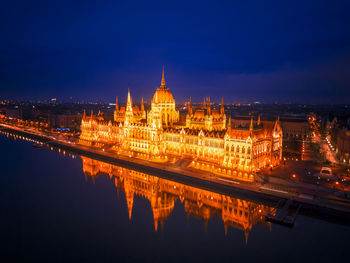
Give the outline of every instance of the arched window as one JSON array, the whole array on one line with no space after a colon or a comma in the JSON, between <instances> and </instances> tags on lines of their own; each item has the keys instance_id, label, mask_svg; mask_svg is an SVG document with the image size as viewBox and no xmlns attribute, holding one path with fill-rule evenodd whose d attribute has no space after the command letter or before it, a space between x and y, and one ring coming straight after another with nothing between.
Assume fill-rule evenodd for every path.
<instances>
[{"instance_id":1,"label":"arched window","mask_svg":"<svg viewBox=\"0 0 350 263\"><path fill-rule=\"evenodd\" d=\"M229 145L226 146L226 151L229 151Z\"/></svg>"},{"instance_id":2,"label":"arched window","mask_svg":"<svg viewBox=\"0 0 350 263\"><path fill-rule=\"evenodd\" d=\"M242 148L242 153L245 153L245 147Z\"/></svg>"},{"instance_id":3,"label":"arched window","mask_svg":"<svg viewBox=\"0 0 350 263\"><path fill-rule=\"evenodd\" d=\"M236 152L239 153L239 146L236 147Z\"/></svg>"},{"instance_id":4,"label":"arched window","mask_svg":"<svg viewBox=\"0 0 350 263\"><path fill-rule=\"evenodd\" d=\"M231 152L234 152L234 145L232 145L231 148Z\"/></svg>"},{"instance_id":5,"label":"arched window","mask_svg":"<svg viewBox=\"0 0 350 263\"><path fill-rule=\"evenodd\" d=\"M249 155L251 153L251 149L252 148L248 147L247 152Z\"/></svg>"}]
</instances>

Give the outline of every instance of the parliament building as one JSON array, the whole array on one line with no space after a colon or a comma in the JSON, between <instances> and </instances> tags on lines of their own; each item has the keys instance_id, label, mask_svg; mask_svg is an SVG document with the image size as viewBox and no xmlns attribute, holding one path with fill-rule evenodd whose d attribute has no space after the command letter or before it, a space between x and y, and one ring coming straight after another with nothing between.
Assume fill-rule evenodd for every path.
<instances>
[{"instance_id":1,"label":"parliament building","mask_svg":"<svg viewBox=\"0 0 350 263\"><path fill-rule=\"evenodd\" d=\"M117 98L114 114L114 121L105 121L101 114L88 116L84 113L81 125L81 133L79 143L100 148L109 148L117 153L156 162L174 162L180 159L190 160L187 168L191 169L209 171L218 175L250 182L254 182L254 173L258 170L265 167L273 167L279 165L282 155L282 131L278 117L274 123L262 123L259 118L255 121L252 117L249 125L231 128L231 118L227 118L224 109L223 98L219 109L213 108L210 102L210 98L204 100L200 108L194 109L190 98L185 121L180 122L180 113L176 108L175 99L166 85L163 69L161 84L154 94L151 104L151 109L146 112L142 99L140 107L134 105L129 91L128 91L126 107L119 107Z\"/></svg>"}]
</instances>

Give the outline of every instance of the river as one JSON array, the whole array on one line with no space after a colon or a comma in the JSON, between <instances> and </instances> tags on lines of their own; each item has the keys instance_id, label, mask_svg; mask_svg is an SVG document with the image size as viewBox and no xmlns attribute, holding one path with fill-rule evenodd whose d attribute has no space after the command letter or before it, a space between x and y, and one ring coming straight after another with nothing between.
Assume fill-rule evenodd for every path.
<instances>
[{"instance_id":1,"label":"river","mask_svg":"<svg viewBox=\"0 0 350 263\"><path fill-rule=\"evenodd\" d=\"M338 262L346 258L350 232L350 227L301 216L298 217L296 226L292 229L266 222L264 217L268 213L274 213L274 208L244 200L204 190L122 168L90 159L61 153L45 148L40 149L32 147L32 142L23 141L0 135L1 178L0 191L1 202L0 233L2 262L178 262L227 262L231 261L244 262L297 262L301 261Z\"/></svg>"}]
</instances>

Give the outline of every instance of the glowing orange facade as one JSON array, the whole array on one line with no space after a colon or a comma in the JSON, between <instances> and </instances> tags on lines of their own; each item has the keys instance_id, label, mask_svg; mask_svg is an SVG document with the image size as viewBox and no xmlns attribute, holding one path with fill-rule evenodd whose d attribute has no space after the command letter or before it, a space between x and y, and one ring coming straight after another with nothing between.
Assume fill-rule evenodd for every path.
<instances>
[{"instance_id":1,"label":"glowing orange facade","mask_svg":"<svg viewBox=\"0 0 350 263\"><path fill-rule=\"evenodd\" d=\"M260 223L270 225L270 223L265 222L265 215L268 213L275 213L274 209L263 205L201 189L135 171L123 168L84 157L81 157L83 161L83 170L85 175L93 177L93 181L98 176L105 174L114 179L115 185L118 189L122 189L125 193L126 200L129 218L131 221L134 199L135 195L141 196L150 202L153 215L155 232L157 231L159 222L163 226L166 220L172 212L176 201L179 200L184 206L185 211L188 216L193 216L204 220L205 224L216 215L220 215L224 225L226 234L228 226L237 228L243 231L247 240L249 232L255 224Z\"/></svg>"},{"instance_id":2,"label":"glowing orange facade","mask_svg":"<svg viewBox=\"0 0 350 263\"><path fill-rule=\"evenodd\" d=\"M179 112L175 107L175 101L172 94L166 85L163 70L161 85L156 91L153 97L151 107L146 119L143 102L141 108L133 107L130 91L128 95L126 107L120 108L117 102L113 121L105 122L101 116L88 116L84 115L81 126L80 143L100 147L108 147L119 153L150 160L168 162L172 159L186 158L192 160L187 168L209 171L218 175L229 177L249 182L254 182L254 172L261 168L268 166L277 166L281 160L282 152L282 132L278 118L273 125L252 120L248 127L232 128L229 118L228 125L224 109L223 98L219 110L210 107L210 97L207 102L204 100L202 108L196 110L192 109L191 99L185 124L179 124Z\"/></svg>"}]
</instances>

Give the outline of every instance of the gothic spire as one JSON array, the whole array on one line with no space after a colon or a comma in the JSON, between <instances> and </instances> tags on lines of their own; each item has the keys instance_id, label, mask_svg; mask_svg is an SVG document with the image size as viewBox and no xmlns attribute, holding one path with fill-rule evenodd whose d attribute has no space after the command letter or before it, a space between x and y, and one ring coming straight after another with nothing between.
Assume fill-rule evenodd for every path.
<instances>
[{"instance_id":1,"label":"gothic spire","mask_svg":"<svg viewBox=\"0 0 350 263\"><path fill-rule=\"evenodd\" d=\"M254 128L253 125L253 118L251 117L250 125L249 130L251 132L252 132Z\"/></svg>"},{"instance_id":2,"label":"gothic spire","mask_svg":"<svg viewBox=\"0 0 350 263\"><path fill-rule=\"evenodd\" d=\"M202 106L205 110L206 107L206 104L205 97L203 97L203 101Z\"/></svg>"},{"instance_id":3,"label":"gothic spire","mask_svg":"<svg viewBox=\"0 0 350 263\"><path fill-rule=\"evenodd\" d=\"M258 118L257 125L259 126L261 124L260 115L259 113Z\"/></svg>"},{"instance_id":4,"label":"gothic spire","mask_svg":"<svg viewBox=\"0 0 350 263\"><path fill-rule=\"evenodd\" d=\"M224 115L224 103L223 96L221 102L220 114L223 115Z\"/></svg>"},{"instance_id":5,"label":"gothic spire","mask_svg":"<svg viewBox=\"0 0 350 263\"><path fill-rule=\"evenodd\" d=\"M278 114L276 121L275 120L274 130L276 131L278 128L280 123L279 119L279 115Z\"/></svg>"},{"instance_id":6,"label":"gothic spire","mask_svg":"<svg viewBox=\"0 0 350 263\"><path fill-rule=\"evenodd\" d=\"M115 110L118 111L119 111L118 98L117 96L116 99L116 103Z\"/></svg>"},{"instance_id":7,"label":"gothic spire","mask_svg":"<svg viewBox=\"0 0 350 263\"><path fill-rule=\"evenodd\" d=\"M210 101L210 97L208 97L208 101L207 110L207 114L210 115L211 115L211 108Z\"/></svg>"},{"instance_id":8,"label":"gothic spire","mask_svg":"<svg viewBox=\"0 0 350 263\"><path fill-rule=\"evenodd\" d=\"M142 96L141 103L141 111L144 111L144 101Z\"/></svg>"},{"instance_id":9,"label":"gothic spire","mask_svg":"<svg viewBox=\"0 0 350 263\"><path fill-rule=\"evenodd\" d=\"M192 104L191 97L190 97L188 109L188 114L191 115L192 115Z\"/></svg>"},{"instance_id":10,"label":"gothic spire","mask_svg":"<svg viewBox=\"0 0 350 263\"><path fill-rule=\"evenodd\" d=\"M228 131L231 131L231 116L229 116L228 129L227 127Z\"/></svg>"}]
</instances>

